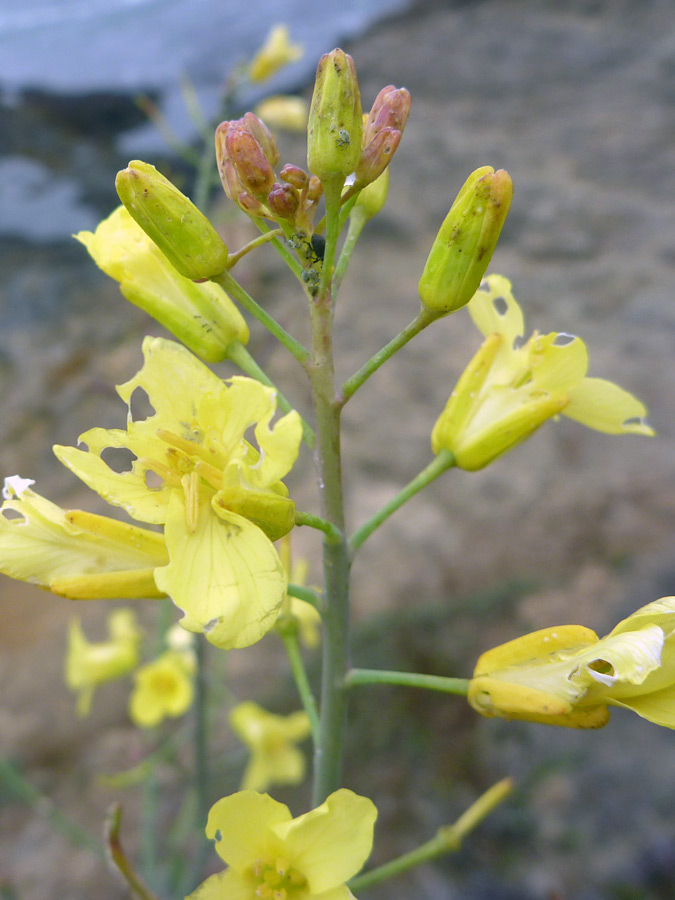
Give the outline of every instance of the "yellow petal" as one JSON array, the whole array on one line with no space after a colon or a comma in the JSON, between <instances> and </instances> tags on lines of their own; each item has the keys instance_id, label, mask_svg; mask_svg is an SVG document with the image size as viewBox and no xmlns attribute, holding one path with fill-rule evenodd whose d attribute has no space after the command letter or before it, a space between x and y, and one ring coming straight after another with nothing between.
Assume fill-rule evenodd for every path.
<instances>
[{"instance_id":1,"label":"yellow petal","mask_svg":"<svg viewBox=\"0 0 675 900\"><path fill-rule=\"evenodd\" d=\"M634 631L645 625L655 624L662 628L667 635L675 628L675 596L667 596L644 606L617 624L609 635L619 634L626 631Z\"/></svg>"},{"instance_id":2,"label":"yellow petal","mask_svg":"<svg viewBox=\"0 0 675 900\"><path fill-rule=\"evenodd\" d=\"M532 371L533 388L553 393L569 392L582 381L588 368L588 354L585 344L580 338L565 334L552 333L547 335L539 335L532 338L528 343L529 361Z\"/></svg>"},{"instance_id":3,"label":"yellow petal","mask_svg":"<svg viewBox=\"0 0 675 900\"><path fill-rule=\"evenodd\" d=\"M631 394L610 381L596 378L586 378L577 387L570 391L570 401L564 410L564 415L598 431L613 434L631 433L651 436L656 433L644 420L647 410L643 403Z\"/></svg>"},{"instance_id":4,"label":"yellow petal","mask_svg":"<svg viewBox=\"0 0 675 900\"><path fill-rule=\"evenodd\" d=\"M609 696L606 701L611 705L632 710L640 716L658 725L675 729L675 683L667 687L644 694L619 699Z\"/></svg>"},{"instance_id":5,"label":"yellow petal","mask_svg":"<svg viewBox=\"0 0 675 900\"><path fill-rule=\"evenodd\" d=\"M372 849L374 823L377 817L377 810L370 799L359 796L347 789L340 789L329 796L321 806L291 821L275 826L274 831L286 840L289 855L293 866L303 873L307 879L311 894L318 894L340 886L360 871Z\"/></svg>"},{"instance_id":6,"label":"yellow petal","mask_svg":"<svg viewBox=\"0 0 675 900\"><path fill-rule=\"evenodd\" d=\"M497 333L503 336L506 348L511 349L515 340L524 334L524 318L520 307L514 299L510 281L501 275L489 275L483 281L479 289L469 303L467 307L474 323L481 333L486 337L491 334Z\"/></svg>"},{"instance_id":7,"label":"yellow petal","mask_svg":"<svg viewBox=\"0 0 675 900\"><path fill-rule=\"evenodd\" d=\"M135 686L129 701L129 714L136 725L145 728L157 726L166 716L177 717L186 712L192 703L194 693L192 680L183 660L183 654L170 650L163 653L156 659L139 668L134 674Z\"/></svg>"},{"instance_id":8,"label":"yellow petal","mask_svg":"<svg viewBox=\"0 0 675 900\"><path fill-rule=\"evenodd\" d=\"M272 830L275 826L291 820L291 814L287 806L274 800L270 796L252 791L242 791L217 801L210 810L206 827L206 837L216 840L216 852L234 871L245 872L257 859L274 858L282 853L284 843Z\"/></svg>"},{"instance_id":9,"label":"yellow petal","mask_svg":"<svg viewBox=\"0 0 675 900\"><path fill-rule=\"evenodd\" d=\"M208 500L200 505L197 531L189 531L186 524L184 501L180 492L173 491L169 506L165 534L171 561L169 565L156 571L155 578L158 587L166 592L185 614L181 623L187 630L204 633L211 643L226 649L245 647L259 640L273 625L279 613L286 589L286 577L275 548L261 530L243 518L232 513L216 516Z\"/></svg>"},{"instance_id":10,"label":"yellow petal","mask_svg":"<svg viewBox=\"0 0 675 900\"><path fill-rule=\"evenodd\" d=\"M501 669L547 658L553 653L560 650L591 645L598 641L595 632L583 626L573 625L566 625L541 629L500 645L487 651L480 656L475 667L474 677L489 674Z\"/></svg>"},{"instance_id":11,"label":"yellow petal","mask_svg":"<svg viewBox=\"0 0 675 900\"><path fill-rule=\"evenodd\" d=\"M249 878L243 877L233 869L227 869L209 877L193 892L184 900L225 900L251 900L251 883Z\"/></svg>"}]
</instances>

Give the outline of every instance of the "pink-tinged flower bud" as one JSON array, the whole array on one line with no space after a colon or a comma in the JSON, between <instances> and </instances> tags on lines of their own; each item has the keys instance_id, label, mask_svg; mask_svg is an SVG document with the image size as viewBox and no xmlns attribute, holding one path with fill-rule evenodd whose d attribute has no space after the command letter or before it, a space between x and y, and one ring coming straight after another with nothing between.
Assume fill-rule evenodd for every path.
<instances>
[{"instance_id":1,"label":"pink-tinged flower bud","mask_svg":"<svg viewBox=\"0 0 675 900\"><path fill-rule=\"evenodd\" d=\"M231 125L224 137L227 158L231 160L245 191L261 201L266 197L275 181L275 173L260 144L250 131L240 125Z\"/></svg>"},{"instance_id":2,"label":"pink-tinged flower bud","mask_svg":"<svg viewBox=\"0 0 675 900\"><path fill-rule=\"evenodd\" d=\"M397 89L392 85L388 85L381 90L375 99L364 128L363 144L364 149L382 129L389 127L403 132L407 121L411 105L411 94L404 88Z\"/></svg>"},{"instance_id":3,"label":"pink-tinged flower bud","mask_svg":"<svg viewBox=\"0 0 675 900\"><path fill-rule=\"evenodd\" d=\"M280 180L300 190L304 189L308 183L309 177L307 172L298 166L291 164L285 164L281 170L280 175Z\"/></svg>"},{"instance_id":4,"label":"pink-tinged flower bud","mask_svg":"<svg viewBox=\"0 0 675 900\"><path fill-rule=\"evenodd\" d=\"M354 60L341 49L336 49L321 58L318 65L308 124L308 169L323 181L341 182L355 170L360 157L363 129L360 94Z\"/></svg>"},{"instance_id":5,"label":"pink-tinged flower bud","mask_svg":"<svg viewBox=\"0 0 675 900\"><path fill-rule=\"evenodd\" d=\"M423 306L432 313L445 315L466 305L476 292L490 261L510 206L513 189L511 178L505 170L494 171L492 167L482 167L471 174L459 193L440 229L429 254L418 288Z\"/></svg>"},{"instance_id":6,"label":"pink-tinged flower bud","mask_svg":"<svg viewBox=\"0 0 675 900\"><path fill-rule=\"evenodd\" d=\"M354 189L357 190L368 185L380 176L388 166L401 139L402 134L399 130L389 127L385 127L377 133L363 151L355 173Z\"/></svg>"},{"instance_id":7,"label":"pink-tinged flower bud","mask_svg":"<svg viewBox=\"0 0 675 900\"><path fill-rule=\"evenodd\" d=\"M323 186L320 179L315 176L311 176L309 180L307 195L307 199L311 202L318 202L323 193Z\"/></svg>"},{"instance_id":8,"label":"pink-tinged flower bud","mask_svg":"<svg viewBox=\"0 0 675 900\"><path fill-rule=\"evenodd\" d=\"M247 112L241 121L242 126L250 132L257 141L270 165L273 167L277 164L279 157L279 151L275 140L268 128L262 120L252 112Z\"/></svg>"},{"instance_id":9,"label":"pink-tinged flower bud","mask_svg":"<svg viewBox=\"0 0 675 900\"><path fill-rule=\"evenodd\" d=\"M153 166L141 161L131 161L127 169L120 171L116 178L116 188L120 199L132 217L148 236L159 248L179 273L192 280L202 281L222 273L227 266L228 249L211 223L196 206Z\"/></svg>"},{"instance_id":10,"label":"pink-tinged flower bud","mask_svg":"<svg viewBox=\"0 0 675 900\"><path fill-rule=\"evenodd\" d=\"M276 183L270 192L267 199L267 205L270 211L274 216L287 220L294 223L299 205L299 196L297 190L289 184L284 184Z\"/></svg>"}]
</instances>

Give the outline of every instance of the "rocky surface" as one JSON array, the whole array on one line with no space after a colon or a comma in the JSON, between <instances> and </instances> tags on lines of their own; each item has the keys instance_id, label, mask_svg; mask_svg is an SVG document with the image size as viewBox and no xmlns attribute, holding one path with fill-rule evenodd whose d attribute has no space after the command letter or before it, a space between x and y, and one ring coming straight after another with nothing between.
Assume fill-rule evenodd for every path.
<instances>
[{"instance_id":1,"label":"rocky surface","mask_svg":"<svg viewBox=\"0 0 675 900\"><path fill-rule=\"evenodd\" d=\"M548 624L577 621L604 633L632 609L675 590L674 349L675 131L675 14L668 0L540 0L478 0L463 3L419 2L413 11L347 48L356 59L366 104L385 83L406 84L413 96L413 112L394 163L388 208L365 234L345 281L336 320L340 372L346 376L410 320L417 309L416 284L436 229L467 173L483 163L509 169L516 187L512 210L491 268L510 277L530 328L581 333L590 348L592 374L614 379L646 401L658 439L609 438L564 419L543 428L531 441L481 473L450 473L388 522L363 548L354 569L357 664L467 675L478 653L496 642ZM376 861L411 849L452 818L493 781L509 773L517 778L518 792L460 853L371 892L374 898L585 900L671 897L675 888L674 735L620 711L600 733L569 732L480 720L453 698L380 688L360 694L355 701L346 783L372 797L380 809ZM52 244L40 254L17 242L3 251L0 311L6 324L0 332L0 473L36 476L38 489L59 502L93 508L91 498L51 459L51 442L71 443L86 426L123 423L123 407L111 389L139 366L139 335L155 327L88 263L79 247ZM77 721L60 673L70 604L4 579L0 587L2 752L20 760L31 780L94 833L114 792L99 785L96 773L130 766L143 750L125 718L125 689L107 688L89 720ZM373 378L346 407L344 451L350 523L362 522L430 460L429 432L457 377L479 342L465 313L430 327ZM9 898L90 897L93 882L100 900L125 896L85 850L75 850L43 820L14 802L0 814L1 886ZM271 637L253 650L229 655L233 691L248 695L254 682L268 704L285 710L295 703L276 674L280 656ZM258 269L246 268L247 285L291 331L303 336L304 305L269 254ZM281 351L257 331L251 349L301 407L307 402L303 381ZM306 459L292 483L301 508L313 508L311 463ZM83 609L86 629L101 628L105 610L95 605ZM315 560L316 541L300 531L297 546ZM132 844L137 821L132 792L126 791ZM112 178L114 166L88 175L92 187ZM286 142L287 158L302 162L300 144Z\"/></svg>"}]
</instances>

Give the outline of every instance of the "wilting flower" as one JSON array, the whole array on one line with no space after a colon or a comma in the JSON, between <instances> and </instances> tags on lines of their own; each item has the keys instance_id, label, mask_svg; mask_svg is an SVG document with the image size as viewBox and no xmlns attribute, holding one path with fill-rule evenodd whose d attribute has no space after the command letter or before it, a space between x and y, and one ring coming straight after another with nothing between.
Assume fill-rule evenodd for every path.
<instances>
[{"instance_id":1,"label":"wilting flower","mask_svg":"<svg viewBox=\"0 0 675 900\"><path fill-rule=\"evenodd\" d=\"M6 499L0 510L0 572L13 578L39 585L59 595L73 599L154 598L164 596L164 592L155 585L154 570L168 563L169 559L163 535L123 522L78 510L64 510L32 491L30 480L13 476L6 479L3 494Z\"/></svg>"},{"instance_id":2,"label":"wilting flower","mask_svg":"<svg viewBox=\"0 0 675 900\"><path fill-rule=\"evenodd\" d=\"M134 674L135 685L129 700L129 713L133 722L140 727L147 728L156 726L167 717L177 717L183 715L191 706L194 694L193 681L195 662L192 653L169 649L155 659L137 669Z\"/></svg>"},{"instance_id":3,"label":"wilting flower","mask_svg":"<svg viewBox=\"0 0 675 900\"><path fill-rule=\"evenodd\" d=\"M371 852L376 809L372 801L342 788L329 796L325 802L308 813L293 819L288 808L265 794L243 791L220 800L211 808L206 829L207 837L216 840L216 851L228 865L228 869L209 877L187 900L265 900L350 900L353 896L345 883L358 872Z\"/></svg>"},{"instance_id":4,"label":"wilting flower","mask_svg":"<svg viewBox=\"0 0 675 900\"><path fill-rule=\"evenodd\" d=\"M134 519L163 526L170 563L154 571L155 583L186 613L180 623L189 631L203 632L212 643L224 648L244 647L260 639L274 623L284 598L287 580L273 543L294 526L294 504L280 479L290 470L297 456L302 433L299 413L292 411L270 426L276 407L276 392L251 378L235 377L225 384L183 346L158 338L146 338L143 345L145 364L139 373L117 391L128 404L137 387L145 392L155 412L146 419L134 420L130 412L127 430L94 428L79 437L89 450L58 446L54 450L59 459L107 501L123 507ZM109 447L128 449L135 457L128 471L116 472L100 456ZM256 449L244 435L255 424Z\"/></svg>"},{"instance_id":5,"label":"wilting flower","mask_svg":"<svg viewBox=\"0 0 675 900\"><path fill-rule=\"evenodd\" d=\"M238 310L221 287L211 282L196 283L180 274L131 216L124 206L120 206L98 225L95 232L81 231L75 237L85 246L96 263L105 273L120 283L120 290L125 298L155 318L200 357L210 362L220 361L227 356L228 348L235 341L245 344L249 337L248 327Z\"/></svg>"},{"instance_id":6,"label":"wilting flower","mask_svg":"<svg viewBox=\"0 0 675 900\"><path fill-rule=\"evenodd\" d=\"M296 44L291 44L289 38L289 31L287 25L279 24L271 29L264 44L258 51L248 67L248 78L255 83L260 83L268 80L281 68L300 59L303 54L303 46Z\"/></svg>"},{"instance_id":7,"label":"wilting flower","mask_svg":"<svg viewBox=\"0 0 675 900\"><path fill-rule=\"evenodd\" d=\"M79 618L70 619L69 626L65 676L68 687L78 693L77 711L80 716L87 715L90 709L94 690L100 684L123 677L135 668L138 663L141 632L137 625L135 614L130 609L117 609L108 616L109 640L95 643L89 642L84 634Z\"/></svg>"},{"instance_id":8,"label":"wilting flower","mask_svg":"<svg viewBox=\"0 0 675 900\"><path fill-rule=\"evenodd\" d=\"M472 471L481 468L528 437L548 419L560 413L596 430L612 434L655 434L643 418L647 412L640 400L610 381L586 377L589 355L582 339L563 333L533 334L529 341L517 346L524 331L523 315L512 294L510 282L502 276L492 275L485 280L468 305L472 319L486 339L461 377L432 432L432 448L435 454L443 449L451 451L458 466Z\"/></svg>"},{"instance_id":9,"label":"wilting flower","mask_svg":"<svg viewBox=\"0 0 675 900\"><path fill-rule=\"evenodd\" d=\"M271 714L254 702L242 702L230 710L229 719L232 729L252 752L242 780L242 789L263 791L273 784L299 784L304 777L306 765L304 756L295 745L309 736L311 728L307 714L303 711L284 716Z\"/></svg>"},{"instance_id":10,"label":"wilting flower","mask_svg":"<svg viewBox=\"0 0 675 900\"><path fill-rule=\"evenodd\" d=\"M575 625L547 628L516 639L486 652L478 659L467 697L475 710L484 715L581 728L602 727L609 719L608 705L631 709L643 718L666 727L675 728L675 596L662 598L643 607L621 622L602 640L590 629Z\"/></svg>"}]
</instances>

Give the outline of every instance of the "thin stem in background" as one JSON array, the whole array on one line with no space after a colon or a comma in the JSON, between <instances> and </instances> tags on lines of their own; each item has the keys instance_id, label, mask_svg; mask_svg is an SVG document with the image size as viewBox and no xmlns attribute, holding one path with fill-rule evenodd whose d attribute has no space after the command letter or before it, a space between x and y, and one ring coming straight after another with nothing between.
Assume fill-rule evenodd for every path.
<instances>
[{"instance_id":1,"label":"thin stem in background","mask_svg":"<svg viewBox=\"0 0 675 900\"><path fill-rule=\"evenodd\" d=\"M197 666L195 678L195 701L193 707L194 745L195 764L194 779L196 800L195 809L195 830L199 838L194 863L194 871L200 874L210 851L210 845L206 840L204 831L206 824L210 803L210 778L208 748L208 697L207 664L208 642L202 638L194 641Z\"/></svg>"},{"instance_id":2,"label":"thin stem in background","mask_svg":"<svg viewBox=\"0 0 675 900\"><path fill-rule=\"evenodd\" d=\"M140 900L158 900L158 898L141 879L132 866L121 845L120 837L121 817L122 812L120 803L115 803L109 810L105 828L105 836L109 857L129 889L132 895Z\"/></svg>"},{"instance_id":3,"label":"thin stem in background","mask_svg":"<svg viewBox=\"0 0 675 900\"><path fill-rule=\"evenodd\" d=\"M352 550L357 550L375 530L405 503L439 476L455 464L453 453L447 450L441 450L431 463L413 479L393 498L365 523L357 529L350 539Z\"/></svg>"},{"instance_id":4,"label":"thin stem in background","mask_svg":"<svg viewBox=\"0 0 675 900\"><path fill-rule=\"evenodd\" d=\"M299 645L297 624L293 619L288 627L281 623L278 629L285 646L294 679L303 707L309 718L312 736L315 746L319 739L320 724L316 701L307 677L306 670L302 658Z\"/></svg>"}]
</instances>

